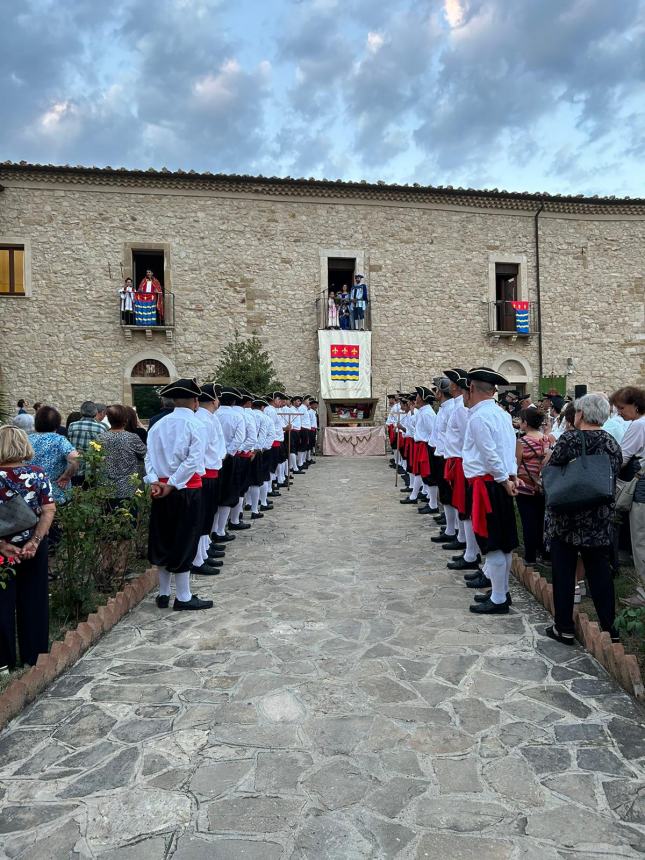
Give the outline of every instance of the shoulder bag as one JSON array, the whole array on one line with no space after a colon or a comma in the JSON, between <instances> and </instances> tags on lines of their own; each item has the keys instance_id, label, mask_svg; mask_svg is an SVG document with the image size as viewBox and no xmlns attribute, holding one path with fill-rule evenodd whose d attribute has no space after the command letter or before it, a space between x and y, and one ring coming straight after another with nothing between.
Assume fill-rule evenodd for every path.
<instances>
[{"instance_id":1,"label":"shoulder bag","mask_svg":"<svg viewBox=\"0 0 645 860\"><path fill-rule=\"evenodd\" d=\"M630 511L633 503L634 497L638 483L645 475L645 470L640 470L630 480L626 481L619 480L617 483L616 500L616 512L626 513Z\"/></svg>"},{"instance_id":2,"label":"shoulder bag","mask_svg":"<svg viewBox=\"0 0 645 860\"><path fill-rule=\"evenodd\" d=\"M25 501L20 493L16 491L13 495L0 504L0 537L4 537L17 535L35 526L39 518Z\"/></svg>"},{"instance_id":3,"label":"shoulder bag","mask_svg":"<svg viewBox=\"0 0 645 860\"><path fill-rule=\"evenodd\" d=\"M570 513L578 510L598 507L612 502L614 497L615 479L609 455L605 453L587 455L584 431L578 431L581 441L581 455L563 465L547 464L542 473L542 482L544 489L546 506L557 513Z\"/></svg>"}]
</instances>

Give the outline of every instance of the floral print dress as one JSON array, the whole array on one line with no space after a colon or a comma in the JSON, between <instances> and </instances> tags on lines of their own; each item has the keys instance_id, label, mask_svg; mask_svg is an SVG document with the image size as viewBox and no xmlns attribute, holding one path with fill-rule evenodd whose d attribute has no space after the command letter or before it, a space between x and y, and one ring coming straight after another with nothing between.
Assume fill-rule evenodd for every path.
<instances>
[{"instance_id":1,"label":"floral print dress","mask_svg":"<svg viewBox=\"0 0 645 860\"><path fill-rule=\"evenodd\" d=\"M20 494L36 515L40 517L43 506L54 503L51 483L45 471L36 465L26 465L0 469L0 506L16 494ZM21 545L27 542L31 535L32 530L27 530L12 536L6 535L3 539L16 545Z\"/></svg>"}]
</instances>

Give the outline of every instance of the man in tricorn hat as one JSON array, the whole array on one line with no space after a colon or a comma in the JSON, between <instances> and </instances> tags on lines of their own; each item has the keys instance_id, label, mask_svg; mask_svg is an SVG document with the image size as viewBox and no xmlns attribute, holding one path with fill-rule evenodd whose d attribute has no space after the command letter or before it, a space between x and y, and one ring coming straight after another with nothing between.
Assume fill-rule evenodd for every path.
<instances>
[{"instance_id":1,"label":"man in tricorn hat","mask_svg":"<svg viewBox=\"0 0 645 860\"><path fill-rule=\"evenodd\" d=\"M416 386L415 391L415 405L416 413L415 417L413 439L412 479L410 496L401 500L401 504L413 504L417 502L418 498L424 487L424 481L429 478L430 472L429 442L436 418L432 405L434 397L430 389L424 386Z\"/></svg>"},{"instance_id":2,"label":"man in tricorn hat","mask_svg":"<svg viewBox=\"0 0 645 860\"><path fill-rule=\"evenodd\" d=\"M228 387L221 387L219 396L220 404L217 414L224 436L227 453L220 472L219 502L215 527L212 536L213 543L219 545L236 539L234 535L227 533L226 528L232 508L238 504L242 485L244 464L240 453L245 439L245 424L243 416L234 407L240 397L235 389Z\"/></svg>"},{"instance_id":3,"label":"man in tricorn hat","mask_svg":"<svg viewBox=\"0 0 645 860\"><path fill-rule=\"evenodd\" d=\"M147 439L146 470L145 482L151 485L152 502L150 518L148 554L150 562L159 567L159 593L156 604L160 608L168 608L171 589L171 576L175 576L176 597L173 606L173 610L199 610L212 608L213 601L201 600L190 591L190 569L198 548L202 524L202 476L205 470L205 452L201 425L195 415L201 390L195 380L183 378L164 387L160 393L173 401L174 411L151 428Z\"/></svg>"},{"instance_id":4,"label":"man in tricorn hat","mask_svg":"<svg viewBox=\"0 0 645 860\"><path fill-rule=\"evenodd\" d=\"M390 459L390 467L396 468L398 464L398 452L396 449L396 441L398 417L401 411L401 406L399 400L399 394L387 394L388 406L388 412L385 423L388 436L389 443L394 456Z\"/></svg>"},{"instance_id":5,"label":"man in tricorn hat","mask_svg":"<svg viewBox=\"0 0 645 860\"><path fill-rule=\"evenodd\" d=\"M436 486L430 488L430 504L433 509L437 507L437 497L444 507L445 527L439 535L431 538L432 542L443 544L447 550L458 550L462 548L457 535L457 518L456 511L452 508L450 487L445 477L444 439L448 422L454 406L454 402L452 398L450 381L447 376L443 375L434 379L436 390L435 397L440 404L430 442L432 451L431 464L432 483Z\"/></svg>"},{"instance_id":6,"label":"man in tricorn hat","mask_svg":"<svg viewBox=\"0 0 645 860\"><path fill-rule=\"evenodd\" d=\"M285 437L284 424L278 411L283 407L286 401L286 394L280 391L273 391L267 397L268 404L264 410L274 424L274 440L272 446L272 462L271 477L273 488L268 495L272 497L280 497L279 487L284 485L286 481L287 467L286 462L287 454L284 442Z\"/></svg>"},{"instance_id":7,"label":"man in tricorn hat","mask_svg":"<svg viewBox=\"0 0 645 860\"><path fill-rule=\"evenodd\" d=\"M195 414L202 427L203 438L205 447L205 471L202 477L202 510L203 516L200 543L191 571L201 575L216 575L223 564L224 550L210 547L210 536L216 524L216 514L219 502L219 474L226 456L226 445L221 425L215 413L219 403L215 387L211 382L202 386L202 392L199 396L199 407Z\"/></svg>"},{"instance_id":8,"label":"man in tricorn hat","mask_svg":"<svg viewBox=\"0 0 645 860\"><path fill-rule=\"evenodd\" d=\"M490 368L482 366L471 369L466 376L469 388L470 412L463 445L463 468L472 500L472 517L473 529L482 555L485 559L484 567L492 588L491 594L487 597L482 596L470 607L470 611L479 614L507 614L510 606L509 581L512 552L518 543L513 497L517 493L516 438L507 414L494 401L496 386L509 384L503 376Z\"/></svg>"}]
</instances>

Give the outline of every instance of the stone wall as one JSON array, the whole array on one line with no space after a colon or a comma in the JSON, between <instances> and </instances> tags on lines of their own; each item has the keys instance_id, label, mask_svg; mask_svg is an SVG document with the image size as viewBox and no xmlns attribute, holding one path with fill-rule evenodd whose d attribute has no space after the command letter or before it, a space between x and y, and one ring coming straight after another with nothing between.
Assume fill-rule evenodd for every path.
<instances>
[{"instance_id":1,"label":"stone wall","mask_svg":"<svg viewBox=\"0 0 645 860\"><path fill-rule=\"evenodd\" d=\"M0 297L0 312L12 335L0 345L2 387L13 402L18 397L51 402L68 411L88 396L105 402L129 400L128 370L139 357L157 357L180 374L208 379L236 328L242 336L257 332L271 354L281 380L291 390L317 391L317 298L321 288L321 248L361 249L365 255L372 302L373 340L373 396L382 398L387 388L426 383L446 366L499 365L510 359L519 370L527 369L531 390L537 391L538 339L493 339L488 335L489 263L492 255L525 258L529 299L536 300L533 212L356 200L338 202L302 197L271 200L249 194L219 195L212 193L50 182L36 183L9 177L0 196L0 238L24 238L31 244L31 298ZM575 361L575 380L606 389L642 378L643 295L645 220L560 217L546 212L540 219L544 372L564 373L567 357ZM128 341L120 327L117 294L127 260L126 244L167 245L175 303L175 328L172 343L159 331L149 341L138 331Z\"/></svg>"}]
</instances>

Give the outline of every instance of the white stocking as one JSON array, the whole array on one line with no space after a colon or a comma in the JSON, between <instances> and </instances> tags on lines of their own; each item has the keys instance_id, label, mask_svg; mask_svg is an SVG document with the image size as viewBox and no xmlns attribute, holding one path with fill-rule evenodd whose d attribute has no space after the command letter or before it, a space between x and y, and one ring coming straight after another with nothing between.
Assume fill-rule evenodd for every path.
<instances>
[{"instance_id":1,"label":"white stocking","mask_svg":"<svg viewBox=\"0 0 645 860\"><path fill-rule=\"evenodd\" d=\"M449 536L456 535L457 509L450 505L444 505L444 511L446 519L446 523L445 534Z\"/></svg>"},{"instance_id":2,"label":"white stocking","mask_svg":"<svg viewBox=\"0 0 645 860\"><path fill-rule=\"evenodd\" d=\"M412 483L411 490L410 499L416 500L423 485L422 478L419 476L414 476Z\"/></svg>"},{"instance_id":3,"label":"white stocking","mask_svg":"<svg viewBox=\"0 0 645 860\"><path fill-rule=\"evenodd\" d=\"M487 575L492 584L492 592L490 598L493 603L500 604L505 603L506 599L506 561L505 554L499 550L496 550L488 553L486 557L487 569Z\"/></svg>"},{"instance_id":4,"label":"white stocking","mask_svg":"<svg viewBox=\"0 0 645 860\"><path fill-rule=\"evenodd\" d=\"M457 534L459 542L464 543L466 539L465 534L464 524L462 520L458 516L457 523Z\"/></svg>"},{"instance_id":5,"label":"white stocking","mask_svg":"<svg viewBox=\"0 0 645 860\"><path fill-rule=\"evenodd\" d=\"M267 499L268 493L270 489L271 483L270 481L266 481L259 489L260 501L261 505L266 506L267 504Z\"/></svg>"},{"instance_id":6,"label":"white stocking","mask_svg":"<svg viewBox=\"0 0 645 860\"><path fill-rule=\"evenodd\" d=\"M237 504L231 511L230 519L231 523L235 525L239 524L240 519L240 515L242 512L244 502L244 498L241 496Z\"/></svg>"},{"instance_id":7,"label":"white stocking","mask_svg":"<svg viewBox=\"0 0 645 860\"><path fill-rule=\"evenodd\" d=\"M175 573L176 598L183 602L190 601L192 595L190 587L190 573L188 572Z\"/></svg>"},{"instance_id":8,"label":"white stocking","mask_svg":"<svg viewBox=\"0 0 645 860\"><path fill-rule=\"evenodd\" d=\"M171 574L163 567L159 567L159 595L164 596L170 596L171 592Z\"/></svg>"},{"instance_id":9,"label":"white stocking","mask_svg":"<svg viewBox=\"0 0 645 860\"><path fill-rule=\"evenodd\" d=\"M438 509L438 487L435 485L427 487L427 494L429 497L429 506L433 509Z\"/></svg>"},{"instance_id":10,"label":"white stocking","mask_svg":"<svg viewBox=\"0 0 645 860\"><path fill-rule=\"evenodd\" d=\"M471 519L463 520L463 524L465 535L466 545L467 543L464 560L468 562L474 562L477 558L479 553L479 549L473 528Z\"/></svg>"},{"instance_id":11,"label":"white stocking","mask_svg":"<svg viewBox=\"0 0 645 860\"><path fill-rule=\"evenodd\" d=\"M296 455L295 453L290 453L289 458L290 468L292 472L298 471L298 467Z\"/></svg>"},{"instance_id":12,"label":"white stocking","mask_svg":"<svg viewBox=\"0 0 645 860\"><path fill-rule=\"evenodd\" d=\"M215 531L217 535L221 537L225 535L225 530L231 511L231 507L227 506L219 506L216 517L216 524Z\"/></svg>"},{"instance_id":13,"label":"white stocking","mask_svg":"<svg viewBox=\"0 0 645 860\"><path fill-rule=\"evenodd\" d=\"M256 486L249 487L249 493L251 508L252 513L260 513L258 508L260 493L260 488Z\"/></svg>"},{"instance_id":14,"label":"white stocking","mask_svg":"<svg viewBox=\"0 0 645 860\"><path fill-rule=\"evenodd\" d=\"M201 542L199 542L197 549L196 554L192 562L193 566L198 567L202 565L205 559L202 551Z\"/></svg>"}]
</instances>

